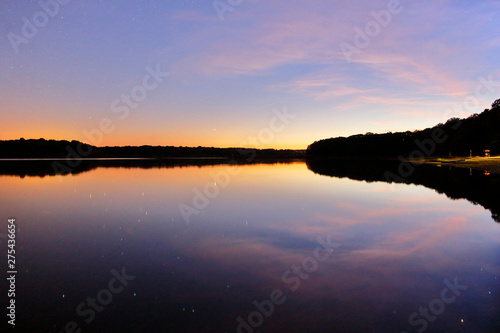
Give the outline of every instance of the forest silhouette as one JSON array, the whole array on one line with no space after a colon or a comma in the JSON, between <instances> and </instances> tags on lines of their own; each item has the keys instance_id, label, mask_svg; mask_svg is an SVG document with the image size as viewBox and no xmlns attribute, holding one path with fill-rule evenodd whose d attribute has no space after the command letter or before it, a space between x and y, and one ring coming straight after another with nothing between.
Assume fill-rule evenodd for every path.
<instances>
[{"instance_id":1,"label":"forest silhouette","mask_svg":"<svg viewBox=\"0 0 500 333\"><path fill-rule=\"evenodd\" d=\"M64 140L28 139L22 138L18 140L12 140L0 141L0 159L15 158L65 158L69 159L88 158L155 158L159 159L166 158L196 158L200 157L211 158L225 158L245 160L250 160L257 157L266 158L294 158L304 156L304 150L284 150L270 149L236 148L192 147L156 146L145 145L141 146L111 146L99 147L80 142L75 140L71 141Z\"/></svg>"},{"instance_id":2,"label":"forest silhouette","mask_svg":"<svg viewBox=\"0 0 500 333\"><path fill-rule=\"evenodd\" d=\"M422 130L379 134L370 133L353 135L348 137L339 137L320 140L315 142L308 146L307 157L326 157L345 158L360 157L383 158L394 158L400 156L408 159L413 153L415 157L448 156L470 156L468 155L482 156L485 150L490 150L492 156L500 154L500 99L494 102L491 109L487 109L479 114L474 114L465 119L452 118L431 128Z\"/></svg>"}]
</instances>

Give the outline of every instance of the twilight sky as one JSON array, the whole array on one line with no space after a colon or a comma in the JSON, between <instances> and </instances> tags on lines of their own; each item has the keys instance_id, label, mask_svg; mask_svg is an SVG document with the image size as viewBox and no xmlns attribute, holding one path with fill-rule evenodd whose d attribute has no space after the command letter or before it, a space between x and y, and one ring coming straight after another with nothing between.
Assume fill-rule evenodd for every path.
<instances>
[{"instance_id":1,"label":"twilight sky","mask_svg":"<svg viewBox=\"0 0 500 333\"><path fill-rule=\"evenodd\" d=\"M3 0L0 6L0 139L35 138L79 140L98 145L251 146L285 148L304 148L317 139L361 133L411 130L432 126L454 116L462 117L481 112L500 96L500 84L491 84L476 91L482 80L500 82L500 2L496 0L306 0L219 0L217 11L212 0L201 1L61 0ZM295 117L284 126L273 118L284 109ZM98 129L103 119L108 122L105 133ZM473 107L455 107L467 101L472 102ZM278 128L272 137L263 135ZM250 136L258 138L251 144Z\"/></svg>"}]
</instances>

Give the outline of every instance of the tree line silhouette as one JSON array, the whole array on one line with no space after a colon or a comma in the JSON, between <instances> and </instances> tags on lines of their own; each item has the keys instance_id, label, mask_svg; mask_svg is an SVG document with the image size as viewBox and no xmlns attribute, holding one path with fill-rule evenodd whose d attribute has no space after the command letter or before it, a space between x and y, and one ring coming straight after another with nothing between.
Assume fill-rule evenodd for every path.
<instances>
[{"instance_id":1,"label":"tree line silhouette","mask_svg":"<svg viewBox=\"0 0 500 333\"><path fill-rule=\"evenodd\" d=\"M207 158L223 158L249 161L255 158L299 158L305 155L304 150L250 149L252 148L231 148L195 147L153 146L148 145L140 146L130 146L98 147L77 141L36 139L30 139L26 140L22 138L18 140L12 140L0 141L0 158L95 158L198 158L202 157Z\"/></svg>"},{"instance_id":2,"label":"tree line silhouette","mask_svg":"<svg viewBox=\"0 0 500 333\"><path fill-rule=\"evenodd\" d=\"M476 156L482 156L485 150L490 150L492 155L500 154L500 98L492 104L492 109L487 109L479 114L474 114L465 119L452 118L431 128L423 129L425 130L377 134L370 133L353 135L348 137L337 137L317 141L308 146L307 157L333 157L338 158L365 157L378 158L397 157L401 155L406 158L415 151L421 151L423 156L467 156L471 153ZM439 140L433 140L438 134Z\"/></svg>"}]
</instances>

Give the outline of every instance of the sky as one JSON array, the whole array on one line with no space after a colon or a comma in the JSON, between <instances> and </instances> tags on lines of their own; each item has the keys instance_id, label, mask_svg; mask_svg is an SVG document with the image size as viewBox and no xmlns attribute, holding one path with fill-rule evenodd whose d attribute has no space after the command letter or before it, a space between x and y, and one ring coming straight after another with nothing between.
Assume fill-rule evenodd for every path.
<instances>
[{"instance_id":1,"label":"sky","mask_svg":"<svg viewBox=\"0 0 500 333\"><path fill-rule=\"evenodd\" d=\"M96 145L153 145L279 148L304 149L311 143L320 139L370 132L376 133L412 130L433 126L452 117L465 117L482 111L500 96L500 10L499 1L433 0L215 0L198 1L64 0L3 0L0 5L0 140L37 138L77 140Z\"/></svg>"}]
</instances>

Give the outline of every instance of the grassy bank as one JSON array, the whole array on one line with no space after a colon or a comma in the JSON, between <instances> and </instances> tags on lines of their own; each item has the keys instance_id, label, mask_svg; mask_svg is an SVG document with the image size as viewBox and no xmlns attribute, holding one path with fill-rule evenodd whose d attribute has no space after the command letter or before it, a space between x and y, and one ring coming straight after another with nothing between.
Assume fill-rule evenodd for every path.
<instances>
[{"instance_id":1,"label":"grassy bank","mask_svg":"<svg viewBox=\"0 0 500 333\"><path fill-rule=\"evenodd\" d=\"M431 164L441 166L450 166L466 168L470 168L492 173L500 173L500 156L490 157L481 157L477 156L475 157L452 157L430 158L423 160L413 160L412 163L420 163Z\"/></svg>"}]
</instances>

